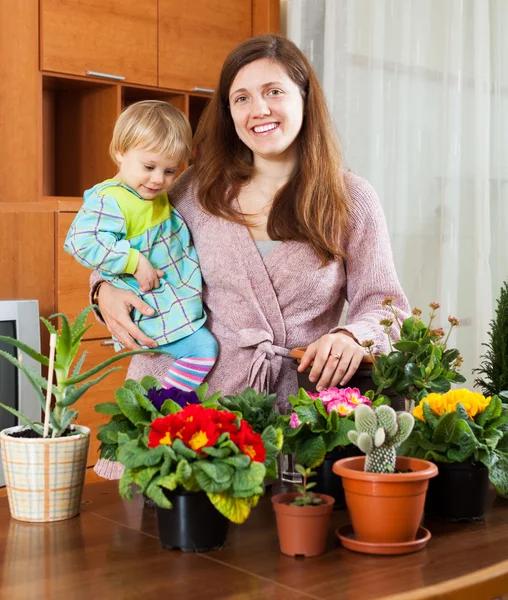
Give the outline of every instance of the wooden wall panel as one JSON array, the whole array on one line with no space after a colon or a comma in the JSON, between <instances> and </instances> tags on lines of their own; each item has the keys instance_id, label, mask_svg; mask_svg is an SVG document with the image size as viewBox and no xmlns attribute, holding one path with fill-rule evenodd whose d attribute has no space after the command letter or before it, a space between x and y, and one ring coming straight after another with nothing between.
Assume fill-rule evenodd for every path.
<instances>
[{"instance_id":1,"label":"wooden wall panel","mask_svg":"<svg viewBox=\"0 0 508 600\"><path fill-rule=\"evenodd\" d=\"M0 129L2 140L2 146L0 152L0 179L2 183L0 202L17 202L36 201L40 195L39 182L39 154L38 150L40 97L40 76L38 72L38 2L34 0L0 0Z\"/></svg>"},{"instance_id":2,"label":"wooden wall panel","mask_svg":"<svg viewBox=\"0 0 508 600\"><path fill-rule=\"evenodd\" d=\"M280 0L252 0L252 12L253 16L252 29L252 37L266 33L280 33Z\"/></svg>"}]
</instances>

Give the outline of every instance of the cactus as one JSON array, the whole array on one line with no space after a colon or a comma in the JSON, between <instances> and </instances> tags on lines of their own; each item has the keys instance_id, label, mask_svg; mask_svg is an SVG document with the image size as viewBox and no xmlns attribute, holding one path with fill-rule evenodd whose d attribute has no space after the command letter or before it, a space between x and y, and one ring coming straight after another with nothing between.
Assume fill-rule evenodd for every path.
<instances>
[{"instance_id":1,"label":"cactus","mask_svg":"<svg viewBox=\"0 0 508 600\"><path fill-rule=\"evenodd\" d=\"M366 405L359 405L355 410L355 421L356 431L349 431L348 436L351 442L366 454L364 471L380 473L394 472L396 459L396 447L408 438L414 426L414 417L410 413L404 412L397 413L390 407L386 405L379 406L374 410Z\"/></svg>"}]
</instances>

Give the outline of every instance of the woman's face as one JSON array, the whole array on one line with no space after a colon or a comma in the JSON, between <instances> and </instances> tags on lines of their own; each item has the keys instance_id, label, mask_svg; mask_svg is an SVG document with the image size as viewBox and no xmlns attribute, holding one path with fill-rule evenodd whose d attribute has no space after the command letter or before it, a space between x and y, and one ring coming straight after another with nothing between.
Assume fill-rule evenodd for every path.
<instances>
[{"instance_id":1,"label":"woman's face","mask_svg":"<svg viewBox=\"0 0 508 600\"><path fill-rule=\"evenodd\" d=\"M251 149L255 156L270 159L292 158L295 153L294 143L301 129L303 118L303 99L299 88L289 76L282 65L268 59L259 59L243 67L236 75L229 92L229 104L236 131L240 139Z\"/></svg>"}]
</instances>

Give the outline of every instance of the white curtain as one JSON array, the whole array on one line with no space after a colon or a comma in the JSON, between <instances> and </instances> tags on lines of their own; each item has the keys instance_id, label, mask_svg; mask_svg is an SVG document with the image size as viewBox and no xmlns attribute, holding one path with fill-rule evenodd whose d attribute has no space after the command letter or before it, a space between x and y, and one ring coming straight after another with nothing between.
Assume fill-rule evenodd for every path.
<instances>
[{"instance_id":1,"label":"white curtain","mask_svg":"<svg viewBox=\"0 0 508 600\"><path fill-rule=\"evenodd\" d=\"M286 35L295 41L312 62L319 76L342 143L347 167L371 182L381 198L388 222L398 273L411 305L426 309L430 301L441 302L440 324L446 329L448 315L458 316L462 325L450 340L464 355L463 373L472 384L471 370L478 365L498 293L508 273L508 36L503 35L508 21L508 0L283 0L282 20Z\"/></svg>"}]
</instances>

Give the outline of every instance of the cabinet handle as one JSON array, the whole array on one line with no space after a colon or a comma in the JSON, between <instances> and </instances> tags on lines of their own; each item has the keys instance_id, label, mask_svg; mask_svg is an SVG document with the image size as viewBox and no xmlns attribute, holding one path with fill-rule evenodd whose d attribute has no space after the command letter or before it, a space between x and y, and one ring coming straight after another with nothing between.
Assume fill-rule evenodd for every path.
<instances>
[{"instance_id":1,"label":"cabinet handle","mask_svg":"<svg viewBox=\"0 0 508 600\"><path fill-rule=\"evenodd\" d=\"M125 80L125 77L120 75L111 74L93 71L86 71L86 75L91 76L105 78L123 81Z\"/></svg>"},{"instance_id":2,"label":"cabinet handle","mask_svg":"<svg viewBox=\"0 0 508 600\"><path fill-rule=\"evenodd\" d=\"M109 340L105 340L101 341L101 346L111 346L115 343L113 339L107 339Z\"/></svg>"},{"instance_id":3,"label":"cabinet handle","mask_svg":"<svg viewBox=\"0 0 508 600\"><path fill-rule=\"evenodd\" d=\"M215 91L215 90L211 88L195 87L194 87L192 91L208 93L214 93Z\"/></svg>"}]
</instances>

